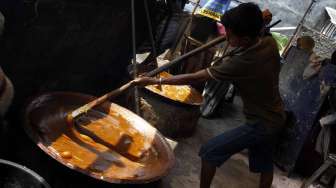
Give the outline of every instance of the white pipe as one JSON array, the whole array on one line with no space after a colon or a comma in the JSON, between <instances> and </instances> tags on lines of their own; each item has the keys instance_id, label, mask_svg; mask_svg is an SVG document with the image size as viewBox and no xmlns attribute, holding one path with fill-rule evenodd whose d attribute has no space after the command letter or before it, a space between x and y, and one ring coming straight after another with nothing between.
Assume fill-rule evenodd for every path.
<instances>
[{"instance_id":1,"label":"white pipe","mask_svg":"<svg viewBox=\"0 0 336 188\"><path fill-rule=\"evenodd\" d=\"M271 31L285 31L294 30L297 28L295 27L277 27L275 28L271 28Z\"/></svg>"}]
</instances>

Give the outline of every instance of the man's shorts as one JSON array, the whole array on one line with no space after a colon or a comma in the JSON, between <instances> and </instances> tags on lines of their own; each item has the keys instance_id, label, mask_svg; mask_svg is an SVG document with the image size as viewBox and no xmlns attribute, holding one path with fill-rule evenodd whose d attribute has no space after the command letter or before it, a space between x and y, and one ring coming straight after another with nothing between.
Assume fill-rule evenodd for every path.
<instances>
[{"instance_id":1,"label":"man's shorts","mask_svg":"<svg viewBox=\"0 0 336 188\"><path fill-rule=\"evenodd\" d=\"M273 170L273 159L272 155L277 136L277 134L273 134L267 133L264 127L258 124L250 125L247 124L232 130L224 133L212 139L201 148L199 155L203 160L217 167L221 166L223 163L233 155L245 149L249 149L249 167L251 172L259 173L272 172Z\"/></svg>"}]
</instances>

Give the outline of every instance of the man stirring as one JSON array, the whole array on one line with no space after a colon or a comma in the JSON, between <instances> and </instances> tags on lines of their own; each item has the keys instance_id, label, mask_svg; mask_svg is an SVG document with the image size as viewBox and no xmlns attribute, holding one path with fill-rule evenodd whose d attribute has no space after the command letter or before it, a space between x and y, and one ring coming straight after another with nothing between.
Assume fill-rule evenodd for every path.
<instances>
[{"instance_id":1,"label":"man stirring","mask_svg":"<svg viewBox=\"0 0 336 188\"><path fill-rule=\"evenodd\" d=\"M246 117L246 124L235 129L224 133L212 139L202 146L199 154L202 160L201 181L200 188L209 188L217 168L233 155L245 149L249 149L249 166L251 171L257 173L261 173L260 184L260 188L270 188L273 180L273 164L272 155L275 143L279 133L284 126L285 118L283 103L280 97L279 86L280 59L276 42L271 36L261 38L260 34L263 27L263 20L262 13L258 6L252 3L244 3L226 12L220 20L225 27L228 41L231 46L239 48L239 52L224 60L221 64L190 74L184 74L162 79L143 77L133 81L134 85L143 86L155 84L182 85L186 85L206 81L213 79L223 81L230 81L239 89L244 105L244 113Z\"/></svg>"}]
</instances>

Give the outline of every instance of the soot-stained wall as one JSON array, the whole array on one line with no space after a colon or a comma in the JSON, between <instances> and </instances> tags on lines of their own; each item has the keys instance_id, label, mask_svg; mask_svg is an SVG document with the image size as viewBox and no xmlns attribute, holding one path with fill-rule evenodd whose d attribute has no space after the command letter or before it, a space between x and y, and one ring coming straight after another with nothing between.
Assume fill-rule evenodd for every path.
<instances>
[{"instance_id":1,"label":"soot-stained wall","mask_svg":"<svg viewBox=\"0 0 336 188\"><path fill-rule=\"evenodd\" d=\"M25 4L24 9L26 15L24 29L15 34L7 33L2 42L1 59L1 65L15 85L16 93L14 104L20 107L30 97L43 92L56 91L73 91L96 95L102 94L117 87L127 78L126 66L129 64L131 56L131 6L130 1L84 0L39 0L35 1L26 1L31 3ZM143 5L143 1L136 1L137 38L139 44L148 36ZM149 1L151 9L156 1ZM16 6L13 6L6 9L15 9Z\"/></svg>"}]
</instances>

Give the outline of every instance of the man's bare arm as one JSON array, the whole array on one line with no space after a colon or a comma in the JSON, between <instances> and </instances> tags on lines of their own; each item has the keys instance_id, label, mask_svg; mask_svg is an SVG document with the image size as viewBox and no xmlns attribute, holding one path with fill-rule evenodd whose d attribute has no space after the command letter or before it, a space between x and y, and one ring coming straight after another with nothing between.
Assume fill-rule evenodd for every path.
<instances>
[{"instance_id":1,"label":"man's bare arm","mask_svg":"<svg viewBox=\"0 0 336 188\"><path fill-rule=\"evenodd\" d=\"M161 80L161 84L172 85L187 85L194 84L206 81L212 79L209 74L205 69L202 70L195 73L185 74L178 75L167 78L162 78ZM152 85L156 84L160 84L160 79L156 78L143 77L139 78L138 78L133 81L134 84L140 86Z\"/></svg>"}]
</instances>

